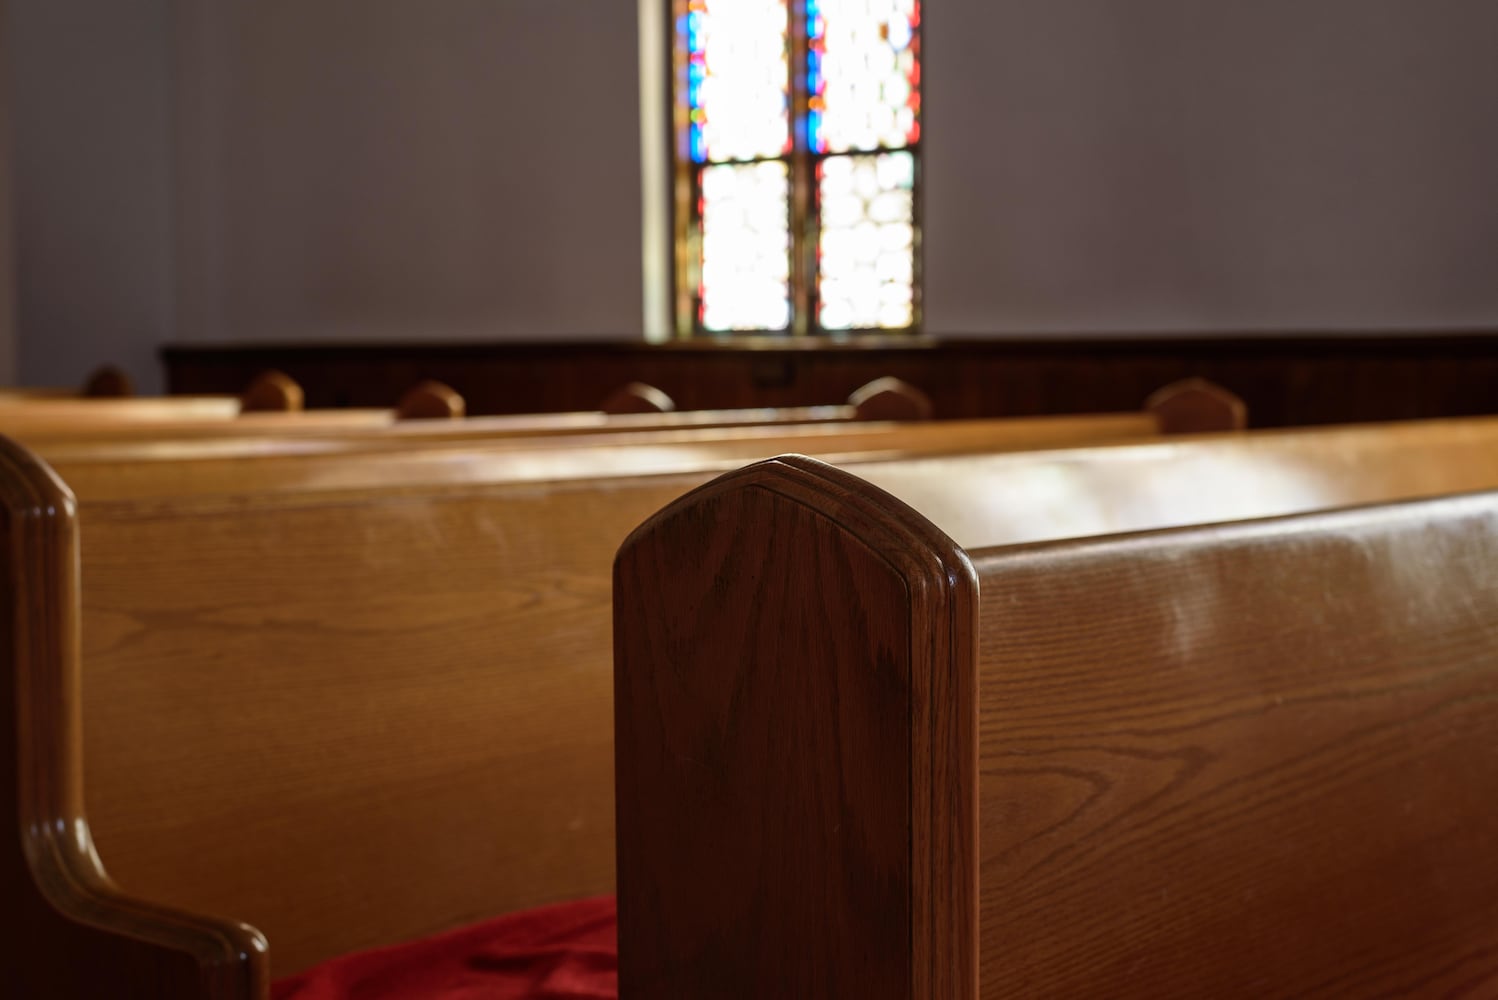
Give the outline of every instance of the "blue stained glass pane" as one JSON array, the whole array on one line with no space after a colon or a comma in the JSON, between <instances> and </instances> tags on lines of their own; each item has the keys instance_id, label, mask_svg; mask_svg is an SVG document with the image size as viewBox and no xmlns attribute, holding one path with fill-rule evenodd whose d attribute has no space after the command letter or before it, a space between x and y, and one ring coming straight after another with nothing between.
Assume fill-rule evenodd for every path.
<instances>
[{"instance_id":1,"label":"blue stained glass pane","mask_svg":"<svg viewBox=\"0 0 1498 1000\"><path fill-rule=\"evenodd\" d=\"M808 143L817 152L894 149L917 142L920 134L920 75L919 48L920 0L805 0L817 15L808 21L809 47L816 77L809 90L809 105L821 115Z\"/></svg>"},{"instance_id":2,"label":"blue stained glass pane","mask_svg":"<svg viewBox=\"0 0 1498 1000\"><path fill-rule=\"evenodd\" d=\"M694 130L688 144L697 162L719 162L784 156L791 148L789 11L788 0L688 0L689 9L680 36L689 56L685 92Z\"/></svg>"}]
</instances>

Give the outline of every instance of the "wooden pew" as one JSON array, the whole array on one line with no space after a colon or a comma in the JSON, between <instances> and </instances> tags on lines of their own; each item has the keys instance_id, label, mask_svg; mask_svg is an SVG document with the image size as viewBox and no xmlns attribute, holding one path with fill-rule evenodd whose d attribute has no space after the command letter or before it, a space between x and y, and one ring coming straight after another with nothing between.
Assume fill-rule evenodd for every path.
<instances>
[{"instance_id":1,"label":"wooden pew","mask_svg":"<svg viewBox=\"0 0 1498 1000\"><path fill-rule=\"evenodd\" d=\"M590 476L632 476L724 471L791 449L837 462L925 455L1022 451L1151 439L1152 425L1130 414L905 424L869 423L774 425L610 434L551 435L439 440L420 446L409 440L354 436L354 446L345 448L339 441L306 439L165 441L112 445L41 442L37 449L85 494L101 488L113 496L182 496L221 493L247 487L262 491L375 487L415 481L433 484L505 480L539 482Z\"/></svg>"},{"instance_id":2,"label":"wooden pew","mask_svg":"<svg viewBox=\"0 0 1498 1000\"><path fill-rule=\"evenodd\" d=\"M208 980L250 984L245 994L164 985L141 996L258 995L267 975L262 943L247 927L265 932L278 976L365 945L390 944L480 917L613 888L613 772L609 562L628 530L713 474L679 468L670 474L608 477L578 467L569 476L527 477L522 469L486 481L429 481L430 468L369 488L303 486L295 491L258 491L247 472L232 492L181 497L132 489L121 497L105 481L79 487L77 508L58 479L14 445L0 464L0 498L6 499L10 637L7 666L22 700L0 716L0 747L18 747L17 765L0 771L26 783L0 787L0 801L20 804L14 829L28 831L0 857L7 884L28 895L27 909L6 909L0 965L41 984L57 971L39 956L66 953L97 958L66 973L84 985L39 994L63 998L111 993L124 968L183 968ZM1265 478L1279 503L1316 505L1339 480L1357 489L1360 474L1397 458L1400 482L1380 482L1374 489L1444 489L1479 479L1498 481L1481 456L1494 456L1498 421L1427 425L1425 434L1381 434L1377 428L1274 437L1283 451L1249 452L1261 469L1283 461L1284 475ZM1258 436L1092 450L1093 463L1120 463L1137 470L1138 502L1193 484L1220 447L1248 447ZM1032 479L1033 502L1089 507L1075 452L1010 456L1015 468L1036 461L1052 470ZM1292 487L1292 473L1341 469L1320 492ZM867 462L856 467L873 475L895 475L909 463ZM1315 443L1361 457L1329 464ZM46 889L62 881L80 885L67 897ZM396 467L416 456L383 456Z\"/></svg>"},{"instance_id":3,"label":"wooden pew","mask_svg":"<svg viewBox=\"0 0 1498 1000\"><path fill-rule=\"evenodd\" d=\"M286 426L327 431L356 426L374 427L390 423L395 414L388 410L303 410L303 392L296 382L279 372L269 371L256 378L241 395L136 397L126 392L114 397L38 395L28 393L0 394L0 431L16 436L41 439L72 435L104 434L128 437L159 434L184 428L203 433L224 433L231 422L240 426L236 433L269 433Z\"/></svg>"},{"instance_id":4,"label":"wooden pew","mask_svg":"<svg viewBox=\"0 0 1498 1000\"><path fill-rule=\"evenodd\" d=\"M53 411L66 419L59 420L38 409L5 412L0 404L0 429L30 443L61 440L107 444L175 438L183 441L240 437L256 439L246 447L262 451L273 438L338 436L340 447L388 447L398 441L421 447L441 440L682 430L823 423L925 420L931 413L931 401L916 389L895 379L881 379L860 388L845 405L775 409L677 411L667 398L659 411L628 403L650 387L626 387L627 392L603 404L617 411L532 414L462 419L466 409L461 396L441 383L425 382L408 391L394 412L378 410L329 410L298 413L293 420L281 414L244 414L230 425L222 417L237 415L225 398L217 401L220 412L188 413L172 425L165 422L178 398L117 405L128 416L141 411L151 422L88 419L90 414L112 416L112 410L78 406ZM1205 382L1199 390L1181 384L1184 392L1206 401L1193 430L1220 430L1241 426L1242 404L1235 396ZM1118 416L1153 434L1161 431L1169 411L1165 408Z\"/></svg>"},{"instance_id":5,"label":"wooden pew","mask_svg":"<svg viewBox=\"0 0 1498 1000\"><path fill-rule=\"evenodd\" d=\"M834 407L782 410L716 411L610 416L593 413L484 417L444 422L413 421L374 426L328 427L283 420L259 425L247 416L230 425L126 427L59 427L20 436L47 454L79 461L96 457L119 462L160 458L221 458L273 454L321 455L344 451L413 448L425 450L505 442L505 447L541 449L597 446L605 434L614 446L660 441L665 433L676 443L800 436L817 439L791 448L820 454L842 450L863 450L891 435L942 436L954 443L947 451L997 450L1022 441L1029 447L1241 429L1246 423L1242 402L1230 393L1202 380L1185 380L1157 392L1142 411L1109 414L944 422L925 432L922 421L894 421L887 418L854 419L853 412ZM862 413L892 412L875 382ZM749 458L767 457L775 451L760 451Z\"/></svg>"},{"instance_id":6,"label":"wooden pew","mask_svg":"<svg viewBox=\"0 0 1498 1000\"><path fill-rule=\"evenodd\" d=\"M134 386L129 374L116 366L107 365L93 371L80 388L51 386L7 386L0 389L0 402L7 402L25 400L128 397L134 395Z\"/></svg>"},{"instance_id":7,"label":"wooden pew","mask_svg":"<svg viewBox=\"0 0 1498 1000\"><path fill-rule=\"evenodd\" d=\"M628 449L608 448L616 478L599 479L601 456L581 453L571 466L487 466L459 453L445 456L458 475L436 482L423 455L370 456L384 484L364 489L314 484L268 494L260 462L236 461L207 497L176 496L180 478L150 487L60 464L84 498L81 515L61 481L22 449L7 445L3 473L12 503L9 670L25 696L14 712L0 712L1 745L21 750L9 773L35 775L45 794L6 787L0 801L21 803L16 826L32 833L2 864L24 905L5 910L3 966L52 997L91 996L120 987L122 968L143 997L259 995L268 975L262 938L243 919L270 933L282 974L355 947L396 941L498 910L613 889L608 564L632 524L742 455L727 451L703 466L700 446L668 464L669 446L635 447L638 464L673 474L625 478ZM1015 446L1058 441L1056 422L1019 422L989 439ZM436 816L462 819L436 836L440 850L414 852ZM49 957L66 953L97 957L58 973ZM114 888L100 867L94 839L127 892ZM875 443L874 455L899 453L894 431ZM64 897L45 888L67 878L79 884ZM392 813L391 790L401 790L408 813ZM922 427L925 448L944 442ZM198 921L185 913L230 914ZM194 464L160 462L162 472ZM401 746L432 749L413 758Z\"/></svg>"},{"instance_id":8,"label":"wooden pew","mask_svg":"<svg viewBox=\"0 0 1498 1000\"><path fill-rule=\"evenodd\" d=\"M620 995L626 1000L682 996L966 1000L1015 997L1495 996L1498 981L1498 492L1220 525L1059 541L1047 518L1067 489L1033 490L1024 505L1002 495L1040 484L964 474L979 461L953 460L862 477L792 456L729 474L668 507L633 534L618 556L615 591ZM1399 477L1428 454L1326 449L1323 469L1290 461L1233 474L1242 440L1204 456L1181 444L1184 462L1096 497L1095 528L1129 531L1244 514L1260 498L1263 514L1387 498ZM1493 487L1498 455L1490 445L1464 457L1435 477L1446 488Z\"/></svg>"}]
</instances>

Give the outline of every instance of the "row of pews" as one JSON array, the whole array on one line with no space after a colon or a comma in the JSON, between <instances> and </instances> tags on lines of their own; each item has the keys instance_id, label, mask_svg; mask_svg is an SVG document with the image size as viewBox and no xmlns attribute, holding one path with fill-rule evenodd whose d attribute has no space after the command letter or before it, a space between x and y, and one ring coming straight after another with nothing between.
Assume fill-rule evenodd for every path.
<instances>
[{"instance_id":1,"label":"row of pews","mask_svg":"<svg viewBox=\"0 0 1498 1000\"><path fill-rule=\"evenodd\" d=\"M1165 387L1135 413L933 423L918 391L886 381L812 410L677 412L646 387L625 387L595 413L466 418L450 389L425 385L387 411L302 411L294 382L269 374L238 399L0 397L6 696L0 712L10 830L0 861L6 995L45 998L597 997L614 994L614 895L618 898L618 992L627 998L1096 996L1477 995L1498 985L1498 808L1491 804L1498 771L1498 499L1498 418L1247 433L1241 402L1200 381Z\"/></svg>"}]
</instances>

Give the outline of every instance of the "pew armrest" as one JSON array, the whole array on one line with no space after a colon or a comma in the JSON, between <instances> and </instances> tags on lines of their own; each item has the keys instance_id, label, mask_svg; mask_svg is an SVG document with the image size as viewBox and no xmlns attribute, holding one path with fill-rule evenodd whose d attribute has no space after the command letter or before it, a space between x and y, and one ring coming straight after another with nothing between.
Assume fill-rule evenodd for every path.
<instances>
[{"instance_id":1,"label":"pew armrest","mask_svg":"<svg viewBox=\"0 0 1498 1000\"><path fill-rule=\"evenodd\" d=\"M80 676L80 605L77 509L72 493L39 458L8 439L0 438L0 608L7 627L0 653L0 827L13 832L0 849L0 974L10 995L65 1000L264 1000L270 988L264 937L247 925L186 914L130 897L109 881L93 845L83 808Z\"/></svg>"}]
</instances>

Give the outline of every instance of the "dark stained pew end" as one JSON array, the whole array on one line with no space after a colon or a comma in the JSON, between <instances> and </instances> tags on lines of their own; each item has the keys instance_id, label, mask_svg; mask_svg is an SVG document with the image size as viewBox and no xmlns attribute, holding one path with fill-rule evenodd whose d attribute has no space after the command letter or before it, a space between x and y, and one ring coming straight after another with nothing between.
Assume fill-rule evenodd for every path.
<instances>
[{"instance_id":1,"label":"dark stained pew end","mask_svg":"<svg viewBox=\"0 0 1498 1000\"><path fill-rule=\"evenodd\" d=\"M450 387L438 381L428 380L420 383L406 393L397 406L396 415L397 420L451 420L462 419L466 413L466 405L462 396Z\"/></svg>"},{"instance_id":2,"label":"dark stained pew end","mask_svg":"<svg viewBox=\"0 0 1498 1000\"><path fill-rule=\"evenodd\" d=\"M614 391L603 400L598 409L603 413L610 415L620 415L650 413L670 413L676 410L675 402L668 394L656 387L640 382L632 382Z\"/></svg>"},{"instance_id":3,"label":"dark stained pew end","mask_svg":"<svg viewBox=\"0 0 1498 1000\"><path fill-rule=\"evenodd\" d=\"M304 408L304 393L300 385L293 379L281 372L272 370L263 373L254 380L241 397L241 412L301 412Z\"/></svg>"},{"instance_id":4,"label":"dark stained pew end","mask_svg":"<svg viewBox=\"0 0 1498 1000\"><path fill-rule=\"evenodd\" d=\"M111 365L102 367L93 372L84 383L82 396L92 398L111 398L130 397L135 394L133 380L124 370L116 366Z\"/></svg>"},{"instance_id":5,"label":"dark stained pew end","mask_svg":"<svg viewBox=\"0 0 1498 1000\"><path fill-rule=\"evenodd\" d=\"M1188 378L1167 385L1151 394L1145 402L1145 410L1155 415L1162 434L1185 434L1236 431L1246 429L1247 413L1245 404L1238 396L1208 380L1200 378Z\"/></svg>"},{"instance_id":6,"label":"dark stained pew end","mask_svg":"<svg viewBox=\"0 0 1498 1000\"><path fill-rule=\"evenodd\" d=\"M903 380L893 377L883 377L863 385L850 395L848 402L854 409L856 420L881 421L915 421L931 419L933 412L933 402L924 392Z\"/></svg>"}]
</instances>

